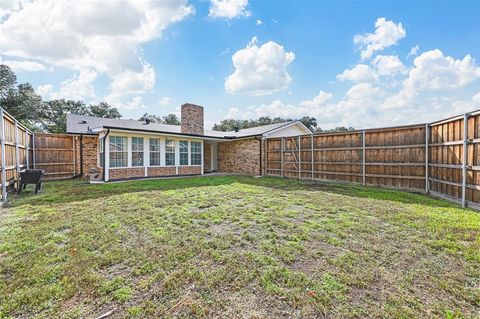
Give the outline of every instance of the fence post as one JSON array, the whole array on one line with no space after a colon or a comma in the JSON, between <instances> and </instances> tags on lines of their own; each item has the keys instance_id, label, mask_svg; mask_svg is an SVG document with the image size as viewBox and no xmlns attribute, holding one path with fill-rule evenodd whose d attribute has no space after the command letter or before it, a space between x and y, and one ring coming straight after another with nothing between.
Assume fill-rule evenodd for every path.
<instances>
[{"instance_id":1,"label":"fence post","mask_svg":"<svg viewBox=\"0 0 480 319\"><path fill-rule=\"evenodd\" d=\"M17 173L16 180L17 190L19 186L20 174L20 170L19 155L18 136L18 122L16 119L14 123L15 125L15 144L14 142L15 148L16 171Z\"/></svg>"},{"instance_id":2,"label":"fence post","mask_svg":"<svg viewBox=\"0 0 480 319\"><path fill-rule=\"evenodd\" d=\"M36 159L35 136L35 132L33 132L32 135L32 157L33 165L33 169L36 169Z\"/></svg>"},{"instance_id":3,"label":"fence post","mask_svg":"<svg viewBox=\"0 0 480 319\"><path fill-rule=\"evenodd\" d=\"M282 137L281 140L281 176L283 179L284 175L284 137Z\"/></svg>"},{"instance_id":4,"label":"fence post","mask_svg":"<svg viewBox=\"0 0 480 319\"><path fill-rule=\"evenodd\" d=\"M463 141L463 150L462 171L462 207L466 207L466 195L467 173L467 161L468 159L467 154L468 128L468 114L466 113L465 112L463 120L464 124Z\"/></svg>"},{"instance_id":5,"label":"fence post","mask_svg":"<svg viewBox=\"0 0 480 319\"><path fill-rule=\"evenodd\" d=\"M362 130L362 185L365 186L366 184L366 156L365 152L366 148L365 137L365 130Z\"/></svg>"},{"instance_id":6,"label":"fence post","mask_svg":"<svg viewBox=\"0 0 480 319\"><path fill-rule=\"evenodd\" d=\"M25 131L25 138L24 145L25 143L26 160L26 168L28 171L29 167L29 152L30 148L29 141L29 132L27 128Z\"/></svg>"},{"instance_id":7,"label":"fence post","mask_svg":"<svg viewBox=\"0 0 480 319\"><path fill-rule=\"evenodd\" d=\"M263 165L263 169L261 173L262 176L267 176L267 166L268 160L267 162L268 150L268 140L262 137L261 141L261 145L264 147L261 150L262 153L263 151L263 161L264 161Z\"/></svg>"},{"instance_id":8,"label":"fence post","mask_svg":"<svg viewBox=\"0 0 480 319\"><path fill-rule=\"evenodd\" d=\"M301 179L301 138L299 134L298 139L298 163L299 161L298 168L298 172L299 176L298 177L300 181Z\"/></svg>"},{"instance_id":9,"label":"fence post","mask_svg":"<svg viewBox=\"0 0 480 319\"><path fill-rule=\"evenodd\" d=\"M313 181L314 179L314 136L312 133L311 138L311 177Z\"/></svg>"},{"instance_id":10,"label":"fence post","mask_svg":"<svg viewBox=\"0 0 480 319\"><path fill-rule=\"evenodd\" d=\"M72 145L73 161L73 177L77 176L76 175L76 143L75 138L76 140L76 136L72 136L72 141L73 141Z\"/></svg>"},{"instance_id":11,"label":"fence post","mask_svg":"<svg viewBox=\"0 0 480 319\"><path fill-rule=\"evenodd\" d=\"M5 129L4 116L4 112L3 108L0 107L0 129L1 153L1 173L2 195L2 200L4 203L7 199L6 184L6 168L5 135Z\"/></svg>"},{"instance_id":12,"label":"fence post","mask_svg":"<svg viewBox=\"0 0 480 319\"><path fill-rule=\"evenodd\" d=\"M425 126L425 193L429 194L429 125L428 122Z\"/></svg>"}]
</instances>

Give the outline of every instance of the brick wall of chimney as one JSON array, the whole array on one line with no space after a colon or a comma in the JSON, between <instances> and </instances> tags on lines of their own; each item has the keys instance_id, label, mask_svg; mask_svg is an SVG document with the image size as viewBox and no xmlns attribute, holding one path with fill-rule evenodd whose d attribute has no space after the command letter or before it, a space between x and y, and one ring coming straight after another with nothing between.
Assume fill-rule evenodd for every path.
<instances>
[{"instance_id":1,"label":"brick wall of chimney","mask_svg":"<svg viewBox=\"0 0 480 319\"><path fill-rule=\"evenodd\" d=\"M204 134L204 111L203 107L196 105L187 103L181 106L181 132L185 134L189 134L202 135Z\"/></svg>"}]
</instances>

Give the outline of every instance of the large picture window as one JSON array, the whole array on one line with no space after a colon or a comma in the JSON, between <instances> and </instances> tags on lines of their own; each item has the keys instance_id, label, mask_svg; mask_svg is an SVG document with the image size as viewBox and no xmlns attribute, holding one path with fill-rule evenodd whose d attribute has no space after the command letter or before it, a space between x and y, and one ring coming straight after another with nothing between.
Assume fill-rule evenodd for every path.
<instances>
[{"instance_id":1,"label":"large picture window","mask_svg":"<svg viewBox=\"0 0 480 319\"><path fill-rule=\"evenodd\" d=\"M170 166L175 166L175 142L172 140L166 140L165 145L165 165Z\"/></svg>"},{"instance_id":2,"label":"large picture window","mask_svg":"<svg viewBox=\"0 0 480 319\"><path fill-rule=\"evenodd\" d=\"M144 139L141 137L132 137L132 166L143 166L144 160Z\"/></svg>"},{"instance_id":3,"label":"large picture window","mask_svg":"<svg viewBox=\"0 0 480 319\"><path fill-rule=\"evenodd\" d=\"M160 139L156 139L150 138L150 165L153 166L160 166L161 164L161 148Z\"/></svg>"},{"instance_id":4,"label":"large picture window","mask_svg":"<svg viewBox=\"0 0 480 319\"><path fill-rule=\"evenodd\" d=\"M199 142L191 142L191 165L201 165L201 143Z\"/></svg>"},{"instance_id":5,"label":"large picture window","mask_svg":"<svg viewBox=\"0 0 480 319\"><path fill-rule=\"evenodd\" d=\"M110 167L127 167L128 163L128 152L127 137L119 136L110 136L109 149L109 153Z\"/></svg>"},{"instance_id":6,"label":"large picture window","mask_svg":"<svg viewBox=\"0 0 480 319\"><path fill-rule=\"evenodd\" d=\"M180 165L188 165L188 141L180 141L180 150L179 148L180 156Z\"/></svg>"}]
</instances>

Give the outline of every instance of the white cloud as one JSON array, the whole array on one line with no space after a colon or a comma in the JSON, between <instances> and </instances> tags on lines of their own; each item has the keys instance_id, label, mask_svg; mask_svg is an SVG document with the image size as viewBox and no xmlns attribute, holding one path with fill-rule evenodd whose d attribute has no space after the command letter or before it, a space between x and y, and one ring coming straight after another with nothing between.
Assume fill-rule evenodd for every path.
<instances>
[{"instance_id":1,"label":"white cloud","mask_svg":"<svg viewBox=\"0 0 480 319\"><path fill-rule=\"evenodd\" d=\"M113 78L112 85L111 83L112 92L120 94L139 94L144 93L154 87L155 81L155 73L152 66L148 64L144 64L141 71L137 72L130 70L126 70L114 75Z\"/></svg>"},{"instance_id":2,"label":"white cloud","mask_svg":"<svg viewBox=\"0 0 480 319\"><path fill-rule=\"evenodd\" d=\"M263 23L263 21L259 19L256 20L256 25L259 26L257 25L262 25Z\"/></svg>"},{"instance_id":3,"label":"white cloud","mask_svg":"<svg viewBox=\"0 0 480 319\"><path fill-rule=\"evenodd\" d=\"M18 72L26 71L29 72L39 71L43 71L47 69L43 64L34 61L22 60L24 61L8 60L2 61L0 58L0 62L10 67L13 71Z\"/></svg>"},{"instance_id":4,"label":"white cloud","mask_svg":"<svg viewBox=\"0 0 480 319\"><path fill-rule=\"evenodd\" d=\"M246 17L250 16L250 12L246 10L248 4L248 0L210 0L211 5L209 11L209 17L214 18L225 18L230 19L243 16Z\"/></svg>"},{"instance_id":5,"label":"white cloud","mask_svg":"<svg viewBox=\"0 0 480 319\"><path fill-rule=\"evenodd\" d=\"M159 101L159 104L162 106L168 106L171 102L171 98L170 98L166 96L162 97Z\"/></svg>"},{"instance_id":6,"label":"white cloud","mask_svg":"<svg viewBox=\"0 0 480 319\"><path fill-rule=\"evenodd\" d=\"M61 98L76 100L83 100L86 98L95 98L96 94L95 89L92 83L98 76L97 72L91 69L83 69L76 75L71 78L64 81L60 84L60 91L53 91L53 85L49 84L39 86L37 89L37 93L41 95L45 99L63 99Z\"/></svg>"},{"instance_id":7,"label":"white cloud","mask_svg":"<svg viewBox=\"0 0 480 319\"><path fill-rule=\"evenodd\" d=\"M429 90L454 89L463 87L475 80L480 79L480 67L476 66L475 61L470 55L466 55L462 60L457 60L449 56L445 56L439 49L429 51L425 52L415 58L414 63L414 67L410 70L408 78L404 82L405 88L409 90L420 90L424 89Z\"/></svg>"},{"instance_id":8,"label":"white cloud","mask_svg":"<svg viewBox=\"0 0 480 319\"><path fill-rule=\"evenodd\" d=\"M377 73L381 76L388 76L405 71L405 67L398 57L399 56L395 56L377 55L372 63L375 68Z\"/></svg>"},{"instance_id":9,"label":"white cloud","mask_svg":"<svg viewBox=\"0 0 480 319\"><path fill-rule=\"evenodd\" d=\"M416 45L413 47L412 47L407 56L407 57L416 56L418 55L419 47L418 43L417 45Z\"/></svg>"},{"instance_id":10,"label":"white cloud","mask_svg":"<svg viewBox=\"0 0 480 319\"><path fill-rule=\"evenodd\" d=\"M51 84L44 84L46 85L42 85L37 88L36 93L40 95L43 99L49 99L51 94L53 91L53 85Z\"/></svg>"},{"instance_id":11,"label":"white cloud","mask_svg":"<svg viewBox=\"0 0 480 319\"><path fill-rule=\"evenodd\" d=\"M365 64L359 64L351 69L347 69L341 74L337 75L337 80L344 81L348 80L354 82L363 82L374 81L378 80L378 77L374 70L369 66Z\"/></svg>"},{"instance_id":12,"label":"white cloud","mask_svg":"<svg viewBox=\"0 0 480 319\"><path fill-rule=\"evenodd\" d=\"M333 97L333 94L322 91L320 91L319 94L312 99L311 100L307 100L300 102L300 106L307 107L307 108L318 107L325 104L325 103Z\"/></svg>"},{"instance_id":13,"label":"white cloud","mask_svg":"<svg viewBox=\"0 0 480 319\"><path fill-rule=\"evenodd\" d=\"M480 107L480 92L476 94L472 97L472 100L476 106Z\"/></svg>"},{"instance_id":14,"label":"white cloud","mask_svg":"<svg viewBox=\"0 0 480 319\"><path fill-rule=\"evenodd\" d=\"M143 104L143 98L140 96L135 96L131 98L132 99L126 101L118 99L118 97L114 96L109 96L107 97L106 98L106 102L112 105L113 105L119 109L126 110L136 110L147 107Z\"/></svg>"},{"instance_id":15,"label":"white cloud","mask_svg":"<svg viewBox=\"0 0 480 319\"><path fill-rule=\"evenodd\" d=\"M386 48L397 44L399 40L400 40L406 36L406 32L401 23L396 24L392 21L385 20L387 19L383 17L382 18L378 18L375 24L375 33L368 33L361 35L357 34L354 38L354 43L359 44L361 49L361 56L362 60L370 58L375 52L384 50Z\"/></svg>"},{"instance_id":16,"label":"white cloud","mask_svg":"<svg viewBox=\"0 0 480 319\"><path fill-rule=\"evenodd\" d=\"M21 1L15 0L4 0L0 1L0 20L5 16L6 16L19 9L20 9L21 5Z\"/></svg>"},{"instance_id":17,"label":"white cloud","mask_svg":"<svg viewBox=\"0 0 480 319\"><path fill-rule=\"evenodd\" d=\"M257 46L257 39L255 36L247 46L247 47L236 52L232 57L232 59L235 70L233 74L229 75L225 82L225 88L228 93L239 93L253 95L264 95L273 93L287 88L291 82L291 78L287 71L287 67L295 58L294 52L286 52L282 46L272 41L270 41L260 46Z\"/></svg>"},{"instance_id":18,"label":"white cloud","mask_svg":"<svg viewBox=\"0 0 480 319\"><path fill-rule=\"evenodd\" d=\"M128 92L139 92L141 88L153 87L151 82L153 70L141 57L141 44L161 37L166 28L172 24L182 20L194 11L192 6L188 5L186 0L159 1L133 0L99 2L94 0L79 1L71 0L61 1L45 0L41 1L22 2L22 7L13 7L0 23L0 54L21 59L34 59L44 64L64 67L79 71L86 69L93 70L99 74L104 74L113 80L112 89L126 87ZM129 79L120 79L125 74ZM147 82L139 84L142 78ZM118 95L124 92L111 92Z\"/></svg>"}]
</instances>

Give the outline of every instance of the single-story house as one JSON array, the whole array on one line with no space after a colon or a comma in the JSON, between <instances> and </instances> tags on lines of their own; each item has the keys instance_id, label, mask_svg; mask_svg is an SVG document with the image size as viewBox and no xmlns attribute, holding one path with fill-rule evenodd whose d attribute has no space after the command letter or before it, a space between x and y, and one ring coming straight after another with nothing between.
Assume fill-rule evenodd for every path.
<instances>
[{"instance_id":1,"label":"single-story house","mask_svg":"<svg viewBox=\"0 0 480 319\"><path fill-rule=\"evenodd\" d=\"M178 126L132 120L102 118L83 115L67 114L67 133L79 136L77 140L81 167L84 175L88 174L94 167L99 173L100 179L105 181L136 178L184 175L198 175L211 172L237 173L247 175L261 175L265 140L270 137L282 137L311 134L310 130L299 121L292 121L227 132L204 130L204 107L192 104L183 104L181 108L181 125Z\"/></svg>"}]
</instances>

